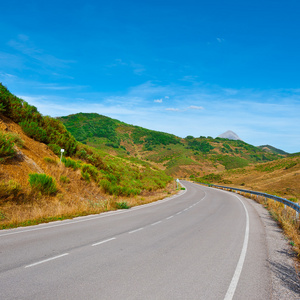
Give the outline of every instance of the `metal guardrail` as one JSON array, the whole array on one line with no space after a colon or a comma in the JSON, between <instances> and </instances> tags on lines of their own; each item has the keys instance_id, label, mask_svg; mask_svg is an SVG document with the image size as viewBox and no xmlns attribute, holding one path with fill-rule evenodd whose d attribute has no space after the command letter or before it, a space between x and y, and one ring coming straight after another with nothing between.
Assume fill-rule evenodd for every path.
<instances>
[{"instance_id":1,"label":"metal guardrail","mask_svg":"<svg viewBox=\"0 0 300 300\"><path fill-rule=\"evenodd\" d=\"M290 207L296 211L297 217L299 217L300 209L300 205L291 201L287 200L287 199L265 193L248 190L247 190L236 188L225 186L216 185L198 182L196 182L203 185L207 185L211 187L215 187L220 188L227 189L235 191L238 191L246 193L264 197L270 199L283 203L285 206L289 206Z\"/></svg>"}]
</instances>

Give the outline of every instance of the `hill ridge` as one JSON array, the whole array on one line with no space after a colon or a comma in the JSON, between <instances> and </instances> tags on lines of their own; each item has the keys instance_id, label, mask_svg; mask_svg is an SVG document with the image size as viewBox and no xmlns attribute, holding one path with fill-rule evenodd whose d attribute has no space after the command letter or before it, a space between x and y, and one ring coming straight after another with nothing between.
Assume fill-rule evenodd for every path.
<instances>
[{"instance_id":1,"label":"hill ridge","mask_svg":"<svg viewBox=\"0 0 300 300\"><path fill-rule=\"evenodd\" d=\"M235 168L255 163L268 161L284 157L277 154L268 153L241 140L231 140L218 137L215 139L208 137L201 136L197 138L190 136L183 138L178 137L172 134L152 130L137 126L127 124L118 120L94 113L92 114L79 113L59 118L70 132L80 141L86 144L122 157L138 157L143 161L156 166L164 170L170 175L178 177L190 176L196 173L202 174L208 172L218 171L229 168Z\"/></svg>"}]
</instances>

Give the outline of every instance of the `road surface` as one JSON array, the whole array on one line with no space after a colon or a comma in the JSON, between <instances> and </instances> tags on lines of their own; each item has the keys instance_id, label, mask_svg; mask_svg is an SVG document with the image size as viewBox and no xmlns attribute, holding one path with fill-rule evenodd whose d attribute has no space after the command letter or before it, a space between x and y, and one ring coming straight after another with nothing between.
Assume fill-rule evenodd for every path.
<instances>
[{"instance_id":1,"label":"road surface","mask_svg":"<svg viewBox=\"0 0 300 300\"><path fill-rule=\"evenodd\" d=\"M95 215L23 228L0 231L0 299L165 299L223 299L272 299L272 287L267 245L264 227L256 211L249 201L238 195L186 182L183 182L187 189L172 197L147 205Z\"/></svg>"}]
</instances>

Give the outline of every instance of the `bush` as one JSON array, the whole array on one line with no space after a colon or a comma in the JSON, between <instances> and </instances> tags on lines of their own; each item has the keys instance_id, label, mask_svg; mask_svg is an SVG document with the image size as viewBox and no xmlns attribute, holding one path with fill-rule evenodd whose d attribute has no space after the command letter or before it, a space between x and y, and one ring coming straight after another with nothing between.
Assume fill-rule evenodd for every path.
<instances>
[{"instance_id":1,"label":"bush","mask_svg":"<svg viewBox=\"0 0 300 300\"><path fill-rule=\"evenodd\" d=\"M128 202L116 202L115 205L116 203L116 208L119 209L128 209L131 207L126 203Z\"/></svg>"},{"instance_id":2,"label":"bush","mask_svg":"<svg viewBox=\"0 0 300 300\"><path fill-rule=\"evenodd\" d=\"M60 178L60 181L63 183L69 183L70 181L70 179L66 176L62 175Z\"/></svg>"},{"instance_id":3,"label":"bush","mask_svg":"<svg viewBox=\"0 0 300 300\"><path fill-rule=\"evenodd\" d=\"M82 159L85 159L87 157L87 153L86 150L82 149L80 149L80 150L76 152L76 156L77 156Z\"/></svg>"},{"instance_id":4,"label":"bush","mask_svg":"<svg viewBox=\"0 0 300 300\"><path fill-rule=\"evenodd\" d=\"M38 191L45 195L52 195L56 193L57 191L55 179L52 178L52 177L45 174L44 174L32 173L34 174L29 174L29 180L28 180L30 185L33 190Z\"/></svg>"},{"instance_id":5,"label":"bush","mask_svg":"<svg viewBox=\"0 0 300 300\"><path fill-rule=\"evenodd\" d=\"M66 158L64 157L63 156L62 161L66 167L71 168L74 170L78 170L76 169L80 168L81 163L78 161L76 161L70 158Z\"/></svg>"},{"instance_id":6,"label":"bush","mask_svg":"<svg viewBox=\"0 0 300 300\"><path fill-rule=\"evenodd\" d=\"M55 144L48 144L48 146L52 151L53 153L59 156L60 156L61 152L61 150L60 146L59 146Z\"/></svg>"},{"instance_id":7,"label":"bush","mask_svg":"<svg viewBox=\"0 0 300 300\"><path fill-rule=\"evenodd\" d=\"M46 131L42 128L41 128L37 122L31 121L23 121L19 123L26 135L40 142L47 143L48 139Z\"/></svg>"},{"instance_id":8,"label":"bush","mask_svg":"<svg viewBox=\"0 0 300 300\"><path fill-rule=\"evenodd\" d=\"M11 157L15 155L16 154L16 150L14 148L14 142L12 136L1 131L0 132L0 158L3 157Z\"/></svg>"},{"instance_id":9,"label":"bush","mask_svg":"<svg viewBox=\"0 0 300 300\"><path fill-rule=\"evenodd\" d=\"M51 164L57 164L57 160L53 159L49 157L44 157L44 161Z\"/></svg>"},{"instance_id":10,"label":"bush","mask_svg":"<svg viewBox=\"0 0 300 300\"><path fill-rule=\"evenodd\" d=\"M98 169L94 166L90 164L83 164L81 168L83 173L87 173L89 176L93 178L93 180L97 181L97 176L98 178L99 173Z\"/></svg>"},{"instance_id":11,"label":"bush","mask_svg":"<svg viewBox=\"0 0 300 300\"><path fill-rule=\"evenodd\" d=\"M18 147L23 148L24 146L24 142L21 138L17 133L8 133L8 134L11 138L12 140Z\"/></svg>"},{"instance_id":12,"label":"bush","mask_svg":"<svg viewBox=\"0 0 300 300\"><path fill-rule=\"evenodd\" d=\"M89 173L85 171L81 170L81 175L82 177L85 181L90 182L91 181L90 177L91 177Z\"/></svg>"},{"instance_id":13,"label":"bush","mask_svg":"<svg viewBox=\"0 0 300 300\"><path fill-rule=\"evenodd\" d=\"M18 195L21 190L21 185L18 183L12 180L7 181L9 182L3 182L5 181L0 182L0 199L4 200L10 198L14 198Z\"/></svg>"}]
</instances>

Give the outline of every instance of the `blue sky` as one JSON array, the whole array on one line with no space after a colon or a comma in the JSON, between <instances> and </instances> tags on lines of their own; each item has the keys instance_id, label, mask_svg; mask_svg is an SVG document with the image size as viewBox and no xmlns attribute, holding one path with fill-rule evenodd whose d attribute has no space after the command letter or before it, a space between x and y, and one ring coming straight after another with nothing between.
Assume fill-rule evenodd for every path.
<instances>
[{"instance_id":1,"label":"blue sky","mask_svg":"<svg viewBox=\"0 0 300 300\"><path fill-rule=\"evenodd\" d=\"M63 1L12 0L1 3L0 18L0 81L12 92L38 108L43 115L63 116L80 112L96 112L132 124L170 133L183 137L188 135L215 137L228 130L234 131L245 141L254 145L269 144L291 153L300 151L300 20L299 16L300 4L298 0L281 1L275 0L253 1L229 0L167 1L163 0L123 1L109 0Z\"/></svg>"}]
</instances>

